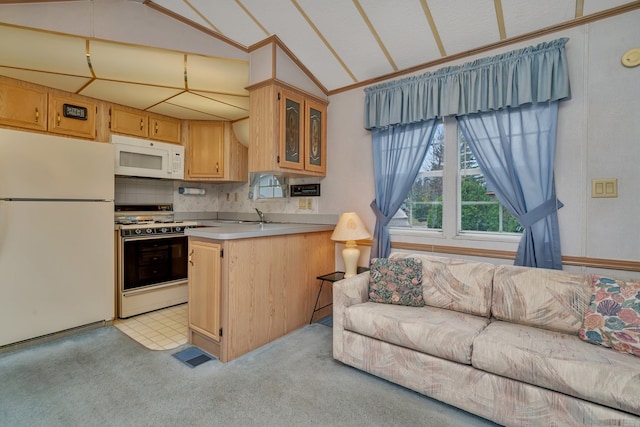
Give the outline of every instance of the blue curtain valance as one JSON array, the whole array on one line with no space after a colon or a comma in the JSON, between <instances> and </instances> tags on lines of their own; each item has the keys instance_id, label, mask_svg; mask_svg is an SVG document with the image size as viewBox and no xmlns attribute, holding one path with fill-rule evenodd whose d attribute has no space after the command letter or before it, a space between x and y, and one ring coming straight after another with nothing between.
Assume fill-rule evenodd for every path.
<instances>
[{"instance_id":1,"label":"blue curtain valance","mask_svg":"<svg viewBox=\"0 0 640 427\"><path fill-rule=\"evenodd\" d=\"M569 38L563 38L488 58L484 58L458 66L447 67L436 71L393 81L370 87L365 89L364 127L369 130L399 124L408 124L451 115L463 115L494 110L528 104L567 99L571 97L567 62L564 47Z\"/></svg>"}]
</instances>

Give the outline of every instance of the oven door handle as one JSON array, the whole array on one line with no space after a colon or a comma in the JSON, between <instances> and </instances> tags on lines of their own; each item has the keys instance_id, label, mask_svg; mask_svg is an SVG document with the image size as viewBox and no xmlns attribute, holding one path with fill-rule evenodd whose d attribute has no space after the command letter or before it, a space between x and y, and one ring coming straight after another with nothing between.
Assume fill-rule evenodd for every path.
<instances>
[{"instance_id":1,"label":"oven door handle","mask_svg":"<svg viewBox=\"0 0 640 427\"><path fill-rule=\"evenodd\" d=\"M182 279L177 281L165 283L160 285L154 285L146 287L129 290L123 292L122 295L124 297L136 295L158 290L164 288L179 286L188 283L187 280Z\"/></svg>"}]
</instances>

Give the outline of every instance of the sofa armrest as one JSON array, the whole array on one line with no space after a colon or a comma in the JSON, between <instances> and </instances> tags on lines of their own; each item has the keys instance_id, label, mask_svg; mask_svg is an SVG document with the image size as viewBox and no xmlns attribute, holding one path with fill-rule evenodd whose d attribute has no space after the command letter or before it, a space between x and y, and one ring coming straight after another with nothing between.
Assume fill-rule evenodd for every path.
<instances>
[{"instance_id":1,"label":"sofa armrest","mask_svg":"<svg viewBox=\"0 0 640 427\"><path fill-rule=\"evenodd\" d=\"M333 284L333 354L335 359L342 360L343 348L344 316L345 309L350 306L368 301L368 291L370 272L366 271L350 278L341 280Z\"/></svg>"}]
</instances>

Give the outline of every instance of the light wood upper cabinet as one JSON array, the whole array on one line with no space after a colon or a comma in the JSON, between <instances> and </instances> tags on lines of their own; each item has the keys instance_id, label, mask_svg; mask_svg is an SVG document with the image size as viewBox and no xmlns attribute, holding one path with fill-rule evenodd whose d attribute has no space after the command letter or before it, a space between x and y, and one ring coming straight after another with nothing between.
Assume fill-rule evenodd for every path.
<instances>
[{"instance_id":1,"label":"light wood upper cabinet","mask_svg":"<svg viewBox=\"0 0 640 427\"><path fill-rule=\"evenodd\" d=\"M177 119L147 113L143 111L116 105L112 105L110 112L110 128L112 132L172 143L181 144L181 121Z\"/></svg>"},{"instance_id":2,"label":"light wood upper cabinet","mask_svg":"<svg viewBox=\"0 0 640 427\"><path fill-rule=\"evenodd\" d=\"M215 341L220 341L221 311L221 245L216 243L201 241L191 238L189 242L189 264L188 268L189 284L188 300L189 314L189 327Z\"/></svg>"},{"instance_id":3,"label":"light wood upper cabinet","mask_svg":"<svg viewBox=\"0 0 640 427\"><path fill-rule=\"evenodd\" d=\"M187 160L185 180L229 182L244 182L248 181L247 159L248 155L246 147L242 146L233 133L231 122L191 121L188 125L188 140L186 144L186 156Z\"/></svg>"},{"instance_id":4,"label":"light wood upper cabinet","mask_svg":"<svg viewBox=\"0 0 640 427\"><path fill-rule=\"evenodd\" d=\"M87 100L57 94L49 93L48 112L48 131L54 133L85 138L96 138L96 126L97 104Z\"/></svg>"},{"instance_id":5,"label":"light wood upper cabinet","mask_svg":"<svg viewBox=\"0 0 640 427\"><path fill-rule=\"evenodd\" d=\"M151 115L149 117L149 136L151 139L178 144L181 142L180 135L180 129L181 127L180 120L168 117Z\"/></svg>"},{"instance_id":6,"label":"light wood upper cabinet","mask_svg":"<svg viewBox=\"0 0 640 427\"><path fill-rule=\"evenodd\" d=\"M249 137L250 141L249 164L249 172L267 172L282 173L294 176L326 176L326 118L327 106L326 102L304 94L296 90L275 84L268 84L250 89L250 120Z\"/></svg>"},{"instance_id":7,"label":"light wood upper cabinet","mask_svg":"<svg viewBox=\"0 0 640 427\"><path fill-rule=\"evenodd\" d=\"M148 137L148 115L140 111L120 106L112 106L111 108L110 127L112 132L120 133L144 138Z\"/></svg>"},{"instance_id":8,"label":"light wood upper cabinet","mask_svg":"<svg viewBox=\"0 0 640 427\"><path fill-rule=\"evenodd\" d=\"M13 84L1 82L0 87L0 124L8 126L25 128L37 130L45 131L47 126L47 95L45 90L32 87L28 87L17 83Z\"/></svg>"}]
</instances>

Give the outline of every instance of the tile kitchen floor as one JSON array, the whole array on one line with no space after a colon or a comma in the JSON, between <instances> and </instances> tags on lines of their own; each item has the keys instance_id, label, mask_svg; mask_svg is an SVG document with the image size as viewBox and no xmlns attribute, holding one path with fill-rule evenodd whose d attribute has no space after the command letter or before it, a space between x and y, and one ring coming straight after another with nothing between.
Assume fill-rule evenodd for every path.
<instances>
[{"instance_id":1,"label":"tile kitchen floor","mask_svg":"<svg viewBox=\"0 0 640 427\"><path fill-rule=\"evenodd\" d=\"M153 350L166 350L173 349L179 346L187 343L187 317L188 315L187 304L179 305L139 315L125 319L115 319L113 325L117 328L146 347Z\"/></svg>"}]
</instances>

